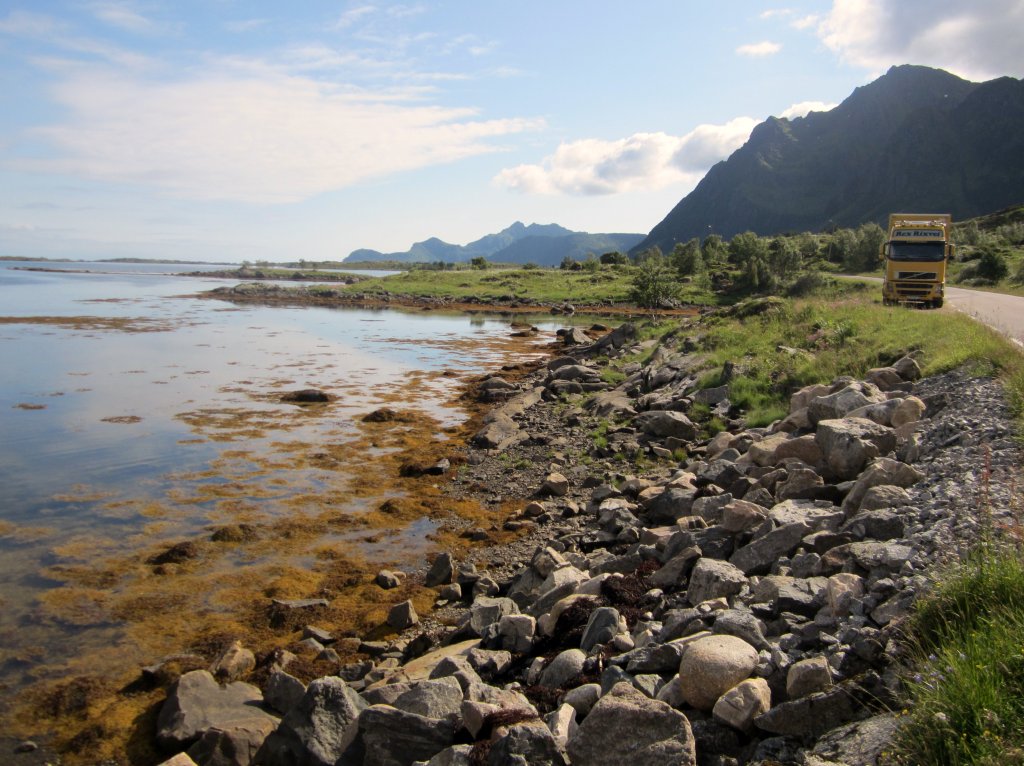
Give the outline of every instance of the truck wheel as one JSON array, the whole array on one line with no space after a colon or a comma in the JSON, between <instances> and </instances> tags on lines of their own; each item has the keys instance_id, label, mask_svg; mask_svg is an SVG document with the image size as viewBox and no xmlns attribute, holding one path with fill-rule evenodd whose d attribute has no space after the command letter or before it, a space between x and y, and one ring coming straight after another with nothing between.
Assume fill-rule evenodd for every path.
<instances>
[{"instance_id":1,"label":"truck wheel","mask_svg":"<svg viewBox=\"0 0 1024 766\"><path fill-rule=\"evenodd\" d=\"M941 308L943 305L943 298L937 298L939 299L935 299L932 303L932 306L937 309Z\"/></svg>"}]
</instances>

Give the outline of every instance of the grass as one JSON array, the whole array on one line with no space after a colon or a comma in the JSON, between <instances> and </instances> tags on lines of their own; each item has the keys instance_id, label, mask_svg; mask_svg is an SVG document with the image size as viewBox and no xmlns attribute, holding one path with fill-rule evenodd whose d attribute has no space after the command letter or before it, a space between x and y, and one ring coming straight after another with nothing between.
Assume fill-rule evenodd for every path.
<instances>
[{"instance_id":1,"label":"grass","mask_svg":"<svg viewBox=\"0 0 1024 766\"><path fill-rule=\"evenodd\" d=\"M786 414L790 394L806 385L832 380L841 375L863 376L870 368L888 365L908 353L918 357L927 376L966 366L972 373L1002 376L1018 414L1024 401L1024 361L1013 345L996 332L954 313L882 306L877 290L852 283L843 296L828 299L808 298L775 305L768 312L739 319L725 317L707 320L701 344L707 360L701 387L720 385L725 364L732 362L737 370L730 384L730 401L744 409L749 425L763 425Z\"/></svg>"},{"instance_id":2,"label":"grass","mask_svg":"<svg viewBox=\"0 0 1024 766\"><path fill-rule=\"evenodd\" d=\"M919 607L908 629L916 660L915 671L907 679L911 705L895 742L894 760L901 764L939 764L988 766L1024 763L1024 624L1024 563L1019 550L985 544L940 582L934 594Z\"/></svg>"}]
</instances>

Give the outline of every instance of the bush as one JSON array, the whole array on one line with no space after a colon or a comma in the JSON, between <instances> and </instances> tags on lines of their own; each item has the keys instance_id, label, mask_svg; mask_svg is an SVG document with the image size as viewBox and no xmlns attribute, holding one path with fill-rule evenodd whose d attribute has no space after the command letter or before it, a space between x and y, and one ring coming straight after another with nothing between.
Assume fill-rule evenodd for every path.
<instances>
[{"instance_id":1,"label":"bush","mask_svg":"<svg viewBox=\"0 0 1024 766\"><path fill-rule=\"evenodd\" d=\"M977 276L983 279L988 280L994 283L1002 280L1009 274L1009 268L1005 256L1001 253L993 249L989 248L982 253L977 265Z\"/></svg>"},{"instance_id":2,"label":"bush","mask_svg":"<svg viewBox=\"0 0 1024 766\"><path fill-rule=\"evenodd\" d=\"M657 308L676 300L680 292L680 286L676 280L676 274L658 249L640 254L637 273L632 282L631 299L641 308Z\"/></svg>"}]
</instances>

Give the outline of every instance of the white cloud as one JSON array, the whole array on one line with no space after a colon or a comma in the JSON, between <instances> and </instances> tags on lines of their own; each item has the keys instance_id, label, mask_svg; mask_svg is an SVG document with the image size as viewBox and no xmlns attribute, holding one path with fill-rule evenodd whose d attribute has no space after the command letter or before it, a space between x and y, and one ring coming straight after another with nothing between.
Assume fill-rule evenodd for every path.
<instances>
[{"instance_id":1,"label":"white cloud","mask_svg":"<svg viewBox=\"0 0 1024 766\"><path fill-rule=\"evenodd\" d=\"M1020 42L1024 33L1024 0L976 0L970 4L957 0L835 0L832 9L817 27L819 38L846 62L878 74L893 64L912 63L939 67L970 79L979 80L1005 75L1021 76L1024 72L1024 58L1020 53Z\"/></svg>"},{"instance_id":2,"label":"white cloud","mask_svg":"<svg viewBox=\"0 0 1024 766\"><path fill-rule=\"evenodd\" d=\"M773 55L779 52L782 48L781 44L770 41L761 41L761 42L743 45L736 48L736 53L740 55L757 57Z\"/></svg>"},{"instance_id":3,"label":"white cloud","mask_svg":"<svg viewBox=\"0 0 1024 766\"><path fill-rule=\"evenodd\" d=\"M112 1L95 3L91 6L94 14L101 21L124 30L137 33L148 33L156 30L156 25L128 2L117 2Z\"/></svg>"},{"instance_id":4,"label":"white cloud","mask_svg":"<svg viewBox=\"0 0 1024 766\"><path fill-rule=\"evenodd\" d=\"M836 107L837 103L828 103L817 101L805 101L793 105L779 114L780 118L792 119L805 116L811 112L826 112Z\"/></svg>"},{"instance_id":5,"label":"white cloud","mask_svg":"<svg viewBox=\"0 0 1024 766\"><path fill-rule=\"evenodd\" d=\"M727 156L746 141L757 121L742 116L723 125L701 125L684 136L672 136L665 133L640 133L618 140L585 139L562 144L539 164L522 165L504 170L493 179L500 186L530 194L550 194L601 195L662 188L671 184L685 182L694 185L711 165Z\"/></svg>"},{"instance_id":6,"label":"white cloud","mask_svg":"<svg viewBox=\"0 0 1024 766\"><path fill-rule=\"evenodd\" d=\"M162 82L103 67L80 67L67 71L53 95L71 116L64 123L36 129L35 135L55 146L56 157L23 162L20 168L157 187L173 195L195 199L223 199L266 203L293 202L379 176L449 162L497 150L494 138L540 127L540 121L524 119L479 120L471 109L446 108L413 102L396 92L373 93L346 90L304 77L262 74L259 78L235 73L205 74L201 78Z\"/></svg>"},{"instance_id":7,"label":"white cloud","mask_svg":"<svg viewBox=\"0 0 1024 766\"><path fill-rule=\"evenodd\" d=\"M344 29L351 26L363 18L376 13L377 7L370 5L364 5L349 10L342 14L332 27L335 29Z\"/></svg>"},{"instance_id":8,"label":"white cloud","mask_svg":"<svg viewBox=\"0 0 1024 766\"><path fill-rule=\"evenodd\" d=\"M802 30L817 26L820 22L820 16L816 14L811 14L793 20L790 25L795 29Z\"/></svg>"},{"instance_id":9,"label":"white cloud","mask_svg":"<svg viewBox=\"0 0 1024 766\"><path fill-rule=\"evenodd\" d=\"M137 70L149 67L152 62L148 57L87 37L78 36L71 33L67 24L50 16L22 11L13 11L5 18L0 20L0 34L6 34L18 38L33 40L57 47L66 51L102 59L119 66ZM59 67L65 63L59 60L49 60L38 55L34 60L45 65Z\"/></svg>"},{"instance_id":10,"label":"white cloud","mask_svg":"<svg viewBox=\"0 0 1024 766\"><path fill-rule=\"evenodd\" d=\"M779 8L777 9L769 9L764 11L759 14L759 18L766 20L777 17L786 17L791 16L796 12L790 8Z\"/></svg>"}]
</instances>

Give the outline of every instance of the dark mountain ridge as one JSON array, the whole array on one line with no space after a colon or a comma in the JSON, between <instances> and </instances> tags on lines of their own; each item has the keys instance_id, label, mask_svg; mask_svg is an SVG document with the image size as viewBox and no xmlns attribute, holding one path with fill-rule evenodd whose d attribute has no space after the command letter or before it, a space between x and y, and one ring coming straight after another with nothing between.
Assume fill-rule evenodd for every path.
<instances>
[{"instance_id":1,"label":"dark mountain ridge","mask_svg":"<svg viewBox=\"0 0 1024 766\"><path fill-rule=\"evenodd\" d=\"M764 235L793 231L820 231L831 226L852 227L871 220L884 225L889 212L920 210L950 212L956 221L1024 201L1024 82L1007 76L983 83L968 82L945 71L909 65L891 68L885 76L857 89L835 109L794 119L770 117L753 130L747 142L727 159L714 165L701 182L632 251L637 252L656 245L668 253L676 243L715 233L727 238L748 230Z\"/></svg>"}]
</instances>

